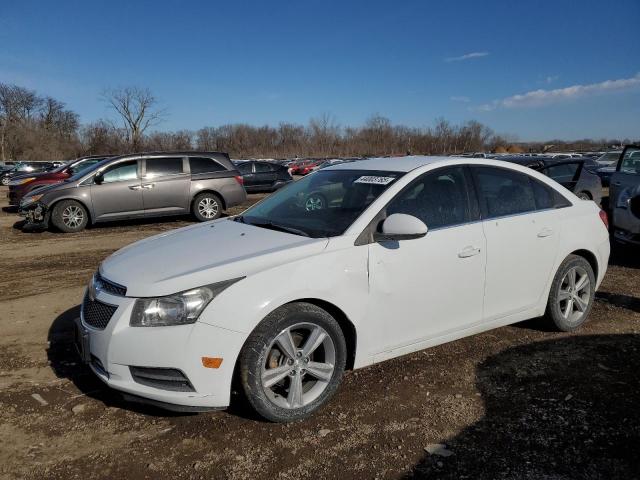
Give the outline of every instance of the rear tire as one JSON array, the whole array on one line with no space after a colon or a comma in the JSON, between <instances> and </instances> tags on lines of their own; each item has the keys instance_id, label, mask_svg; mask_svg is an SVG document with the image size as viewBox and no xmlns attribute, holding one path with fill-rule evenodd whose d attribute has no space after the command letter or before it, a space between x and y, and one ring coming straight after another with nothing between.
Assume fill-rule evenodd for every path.
<instances>
[{"instance_id":1,"label":"rear tire","mask_svg":"<svg viewBox=\"0 0 640 480\"><path fill-rule=\"evenodd\" d=\"M545 316L559 331L568 332L576 330L586 322L593 304L596 280L592 267L585 258L575 255L569 255L560 265L552 283Z\"/></svg>"},{"instance_id":2,"label":"rear tire","mask_svg":"<svg viewBox=\"0 0 640 480\"><path fill-rule=\"evenodd\" d=\"M75 200L63 200L54 205L51 215L51 222L55 228L64 233L73 233L81 231L86 227L89 219L88 213L84 206Z\"/></svg>"},{"instance_id":3,"label":"rear tire","mask_svg":"<svg viewBox=\"0 0 640 480\"><path fill-rule=\"evenodd\" d=\"M346 342L340 326L332 316L324 310L312 304L302 302L285 305L268 315L249 336L240 354L239 361L240 383L248 402L259 415L273 422L289 422L304 419L322 407L336 391L342 379L346 362Z\"/></svg>"},{"instance_id":4,"label":"rear tire","mask_svg":"<svg viewBox=\"0 0 640 480\"><path fill-rule=\"evenodd\" d=\"M203 222L217 219L222 215L223 205L221 198L216 194L208 192L204 192L196 196L193 202L193 213L198 221Z\"/></svg>"},{"instance_id":5,"label":"rear tire","mask_svg":"<svg viewBox=\"0 0 640 480\"><path fill-rule=\"evenodd\" d=\"M583 200L591 200L593 199L591 195L587 192L582 191L577 194L578 198L582 199Z\"/></svg>"}]
</instances>

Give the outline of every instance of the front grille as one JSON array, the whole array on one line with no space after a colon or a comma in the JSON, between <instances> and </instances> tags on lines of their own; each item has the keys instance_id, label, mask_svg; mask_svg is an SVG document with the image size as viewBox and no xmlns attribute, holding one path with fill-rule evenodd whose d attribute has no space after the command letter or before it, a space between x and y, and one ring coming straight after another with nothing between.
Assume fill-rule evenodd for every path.
<instances>
[{"instance_id":1,"label":"front grille","mask_svg":"<svg viewBox=\"0 0 640 480\"><path fill-rule=\"evenodd\" d=\"M102 330L107 326L111 318L117 309L117 306L109 305L96 300L90 300L88 293L83 300L81 313L84 323L94 328Z\"/></svg>"},{"instance_id":2,"label":"front grille","mask_svg":"<svg viewBox=\"0 0 640 480\"><path fill-rule=\"evenodd\" d=\"M121 296L125 296L127 291L126 287L115 283L108 280L101 276L99 272L96 272L95 279L96 283L100 285L100 289L104 291L113 295Z\"/></svg>"},{"instance_id":3,"label":"front grille","mask_svg":"<svg viewBox=\"0 0 640 480\"><path fill-rule=\"evenodd\" d=\"M135 367L130 365L130 371L133 379L136 383L164 390L183 392L194 392L195 390L190 382L184 373L178 369L168 368Z\"/></svg>"}]
</instances>

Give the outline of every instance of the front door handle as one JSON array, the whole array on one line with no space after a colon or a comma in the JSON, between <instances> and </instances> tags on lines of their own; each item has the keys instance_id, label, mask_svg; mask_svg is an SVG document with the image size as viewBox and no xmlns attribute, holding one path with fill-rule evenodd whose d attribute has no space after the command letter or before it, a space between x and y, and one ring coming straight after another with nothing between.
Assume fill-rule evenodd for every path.
<instances>
[{"instance_id":1,"label":"front door handle","mask_svg":"<svg viewBox=\"0 0 640 480\"><path fill-rule=\"evenodd\" d=\"M151 184L144 184L140 187L142 188L149 189L154 188L155 184L153 183L149 183Z\"/></svg>"},{"instance_id":2,"label":"front door handle","mask_svg":"<svg viewBox=\"0 0 640 480\"><path fill-rule=\"evenodd\" d=\"M139 190L143 187L140 185L133 185L128 187L130 188L128 189L135 190Z\"/></svg>"},{"instance_id":3,"label":"front door handle","mask_svg":"<svg viewBox=\"0 0 640 480\"><path fill-rule=\"evenodd\" d=\"M458 253L458 257L461 258L467 258L480 254L481 250L482 249L471 246L468 246Z\"/></svg>"},{"instance_id":4,"label":"front door handle","mask_svg":"<svg viewBox=\"0 0 640 480\"><path fill-rule=\"evenodd\" d=\"M619 181L615 182L613 182L613 185L618 186L622 185L621 184L621 182Z\"/></svg>"},{"instance_id":5,"label":"front door handle","mask_svg":"<svg viewBox=\"0 0 640 480\"><path fill-rule=\"evenodd\" d=\"M547 237L553 234L553 230L551 228L545 227L536 235L541 238Z\"/></svg>"}]
</instances>

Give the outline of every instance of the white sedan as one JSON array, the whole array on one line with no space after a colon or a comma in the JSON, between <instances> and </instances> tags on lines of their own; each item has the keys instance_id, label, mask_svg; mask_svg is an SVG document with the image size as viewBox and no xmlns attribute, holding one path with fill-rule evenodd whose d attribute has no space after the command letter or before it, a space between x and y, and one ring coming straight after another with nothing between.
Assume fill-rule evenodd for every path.
<instances>
[{"instance_id":1,"label":"white sedan","mask_svg":"<svg viewBox=\"0 0 640 480\"><path fill-rule=\"evenodd\" d=\"M407 157L364 160L325 168L274 193L239 216L187 227L136 242L105 259L89 286L83 300L77 340L82 356L97 376L129 398L177 410L197 411L228 407L234 379L256 412L269 420L283 422L304 418L328 402L347 369L355 369L476 333L543 315L561 331L573 331L587 320L595 293L606 272L610 248L605 214L592 202L582 200L544 175L514 164L491 160L442 157Z\"/></svg>"}]
</instances>

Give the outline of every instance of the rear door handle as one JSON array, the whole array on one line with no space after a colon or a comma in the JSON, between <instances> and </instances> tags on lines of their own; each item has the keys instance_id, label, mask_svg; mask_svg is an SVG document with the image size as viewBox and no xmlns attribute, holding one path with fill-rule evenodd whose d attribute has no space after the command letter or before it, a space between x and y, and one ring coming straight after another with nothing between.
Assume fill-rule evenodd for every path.
<instances>
[{"instance_id":1,"label":"rear door handle","mask_svg":"<svg viewBox=\"0 0 640 480\"><path fill-rule=\"evenodd\" d=\"M553 234L553 230L551 228L545 227L539 232L537 236L541 238L547 237Z\"/></svg>"},{"instance_id":2,"label":"rear door handle","mask_svg":"<svg viewBox=\"0 0 640 480\"><path fill-rule=\"evenodd\" d=\"M140 187L142 188L149 189L154 188L155 183L151 183L149 184L144 184Z\"/></svg>"},{"instance_id":3,"label":"rear door handle","mask_svg":"<svg viewBox=\"0 0 640 480\"><path fill-rule=\"evenodd\" d=\"M622 185L621 184L621 182L619 181L615 182L613 182L613 185L618 186Z\"/></svg>"},{"instance_id":4,"label":"rear door handle","mask_svg":"<svg viewBox=\"0 0 640 480\"><path fill-rule=\"evenodd\" d=\"M480 254L481 250L482 249L478 248L472 246L468 246L458 253L458 257L461 258L466 258L474 256Z\"/></svg>"},{"instance_id":5,"label":"rear door handle","mask_svg":"<svg viewBox=\"0 0 640 480\"><path fill-rule=\"evenodd\" d=\"M139 190L143 187L140 185L133 185L128 187L130 188L128 189L135 190Z\"/></svg>"}]
</instances>

